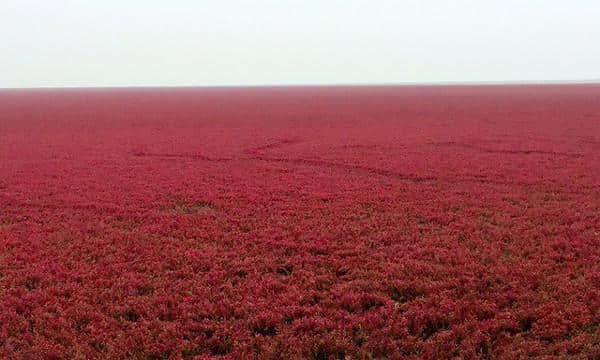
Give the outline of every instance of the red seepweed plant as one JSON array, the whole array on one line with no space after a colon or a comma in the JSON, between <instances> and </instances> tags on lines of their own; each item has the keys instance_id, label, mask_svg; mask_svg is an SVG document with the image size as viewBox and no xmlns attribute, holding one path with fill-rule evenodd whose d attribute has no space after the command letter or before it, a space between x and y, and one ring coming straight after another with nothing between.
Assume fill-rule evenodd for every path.
<instances>
[{"instance_id":1,"label":"red seepweed plant","mask_svg":"<svg viewBox=\"0 0 600 360\"><path fill-rule=\"evenodd\" d=\"M256 358L318 359L555 358L598 358L600 349L600 85L533 86L150 89L0 91L0 357L8 359L97 358L129 359Z\"/></svg>"}]
</instances>

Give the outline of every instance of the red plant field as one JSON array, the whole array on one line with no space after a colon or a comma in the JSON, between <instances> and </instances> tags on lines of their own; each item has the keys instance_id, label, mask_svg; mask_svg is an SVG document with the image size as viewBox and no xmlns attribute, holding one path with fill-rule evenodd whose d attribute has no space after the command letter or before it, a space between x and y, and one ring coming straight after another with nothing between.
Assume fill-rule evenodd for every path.
<instances>
[{"instance_id":1,"label":"red plant field","mask_svg":"<svg viewBox=\"0 0 600 360\"><path fill-rule=\"evenodd\" d=\"M224 357L234 359L341 359L540 358L600 359L600 85L521 86L266 88L65 90L0 91L0 359L179 359Z\"/></svg>"}]
</instances>

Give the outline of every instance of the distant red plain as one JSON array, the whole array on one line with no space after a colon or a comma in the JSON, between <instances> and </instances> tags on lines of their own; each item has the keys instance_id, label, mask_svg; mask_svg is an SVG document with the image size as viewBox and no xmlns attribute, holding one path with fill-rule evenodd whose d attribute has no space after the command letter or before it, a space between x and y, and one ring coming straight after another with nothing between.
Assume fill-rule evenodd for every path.
<instances>
[{"instance_id":1,"label":"distant red plain","mask_svg":"<svg viewBox=\"0 0 600 360\"><path fill-rule=\"evenodd\" d=\"M4 359L181 359L222 357L240 359L314 359L567 358L600 358L600 85L533 85L525 86L328 87L178 89L0 90L0 357Z\"/></svg>"}]
</instances>

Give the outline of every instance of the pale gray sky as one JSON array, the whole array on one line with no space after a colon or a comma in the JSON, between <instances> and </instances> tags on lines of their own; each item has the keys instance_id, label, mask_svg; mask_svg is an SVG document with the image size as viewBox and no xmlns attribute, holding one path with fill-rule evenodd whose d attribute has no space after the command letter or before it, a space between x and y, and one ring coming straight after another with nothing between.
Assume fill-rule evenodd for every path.
<instances>
[{"instance_id":1,"label":"pale gray sky","mask_svg":"<svg viewBox=\"0 0 600 360\"><path fill-rule=\"evenodd\" d=\"M594 0L225 0L0 0L0 87L78 86L180 86L299 84L349 84L372 83L559 80L600 79L600 1Z\"/></svg>"}]
</instances>

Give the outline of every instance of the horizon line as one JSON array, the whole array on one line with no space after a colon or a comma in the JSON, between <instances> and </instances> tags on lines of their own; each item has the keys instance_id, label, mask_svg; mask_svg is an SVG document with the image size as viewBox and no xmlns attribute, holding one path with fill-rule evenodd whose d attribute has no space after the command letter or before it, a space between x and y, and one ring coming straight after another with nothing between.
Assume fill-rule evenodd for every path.
<instances>
[{"instance_id":1,"label":"horizon line","mask_svg":"<svg viewBox=\"0 0 600 360\"><path fill-rule=\"evenodd\" d=\"M67 90L71 89L75 90L96 89L175 89L196 88L200 89L227 88L279 88L314 87L374 87L429 86L491 86L514 85L534 86L537 85L600 85L600 78L598 79L576 80L546 80L500 81L493 80L485 81L448 81L414 82L364 83L360 82L352 83L314 83L298 84L292 83L286 84L282 83L274 84L245 84L223 85L96 85L74 86L38 86L16 87L0 87L0 90L45 90L62 89Z\"/></svg>"}]
</instances>

